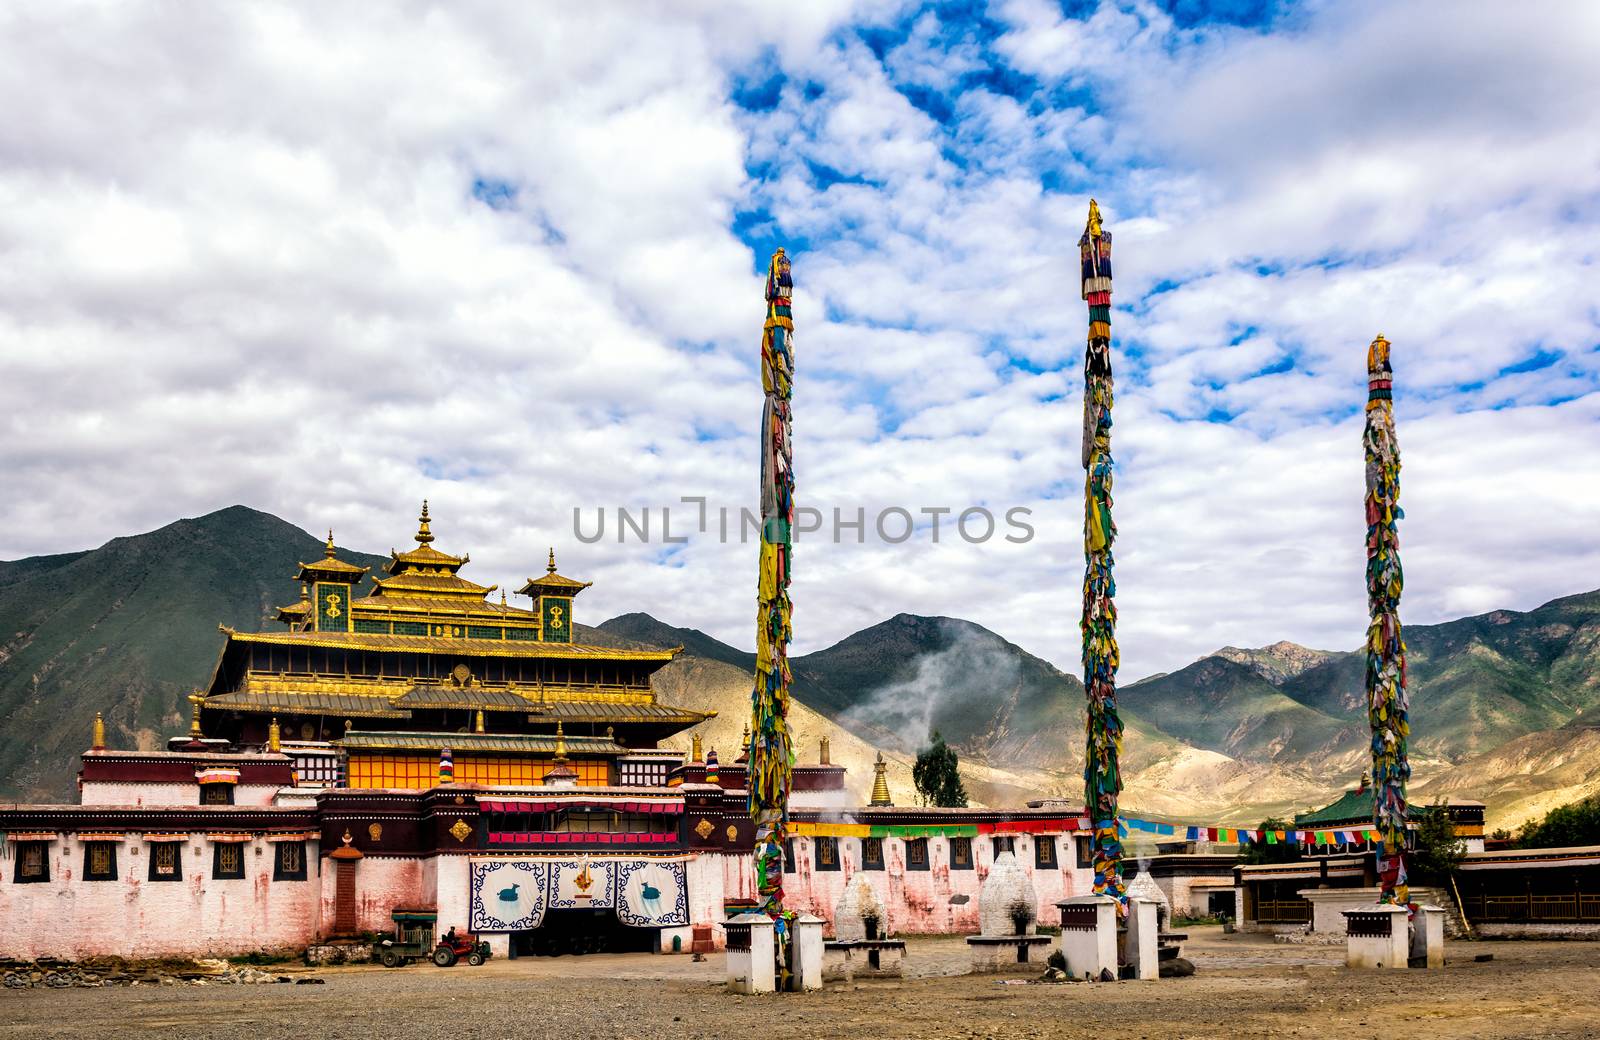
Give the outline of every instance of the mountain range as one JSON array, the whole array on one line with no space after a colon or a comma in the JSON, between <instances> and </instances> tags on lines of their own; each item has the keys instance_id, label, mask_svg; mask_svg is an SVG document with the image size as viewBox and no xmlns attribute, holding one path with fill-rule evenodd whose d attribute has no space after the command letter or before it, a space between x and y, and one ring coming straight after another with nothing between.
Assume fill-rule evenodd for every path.
<instances>
[{"instance_id":1,"label":"mountain range","mask_svg":"<svg viewBox=\"0 0 1600 1040\"><path fill-rule=\"evenodd\" d=\"M297 599L296 564L320 554L322 541L267 513L236 506L84 551L0 563L0 799L71 800L77 764L94 712L104 712L113 745L155 748L186 723L186 695L206 682L221 645L215 625L268 628L277 606ZM792 727L802 760L811 760L823 735L862 799L871 785L873 759L882 751L898 802L911 801L910 764L931 731L937 730L959 751L968 791L978 804L1011 804L1042 795L1076 799L1080 792L1083 685L1045 661L969 620L900 614L794 660ZM1176 671L1124 685L1118 694L1126 729L1123 759L1126 806L1183 821L1238 823L1326 804L1354 782L1368 755L1361 652L1317 651L1282 642L1257 649L1226 647ZM1526 817L1600 788L1600 591L1559 599L1528 612L1500 611L1406 630L1413 733L1414 800L1475 796L1489 803L1492 826L1514 826ZM702 726L708 744L733 753L747 711L755 657L701 632L633 612L576 632L581 641L632 646L684 646L684 653L655 677L663 701L720 713ZM385 558L343 549L344 558L377 567Z\"/></svg>"}]
</instances>

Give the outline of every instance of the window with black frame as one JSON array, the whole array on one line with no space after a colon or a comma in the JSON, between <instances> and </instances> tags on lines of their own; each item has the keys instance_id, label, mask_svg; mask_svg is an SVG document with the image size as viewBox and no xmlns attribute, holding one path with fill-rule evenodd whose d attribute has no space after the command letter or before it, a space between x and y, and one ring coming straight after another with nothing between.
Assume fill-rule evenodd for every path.
<instances>
[{"instance_id":1,"label":"window with black frame","mask_svg":"<svg viewBox=\"0 0 1600 1040\"><path fill-rule=\"evenodd\" d=\"M118 877L116 852L118 843L106 841L85 841L84 846L84 862L83 875L85 881L115 881Z\"/></svg>"},{"instance_id":2,"label":"window with black frame","mask_svg":"<svg viewBox=\"0 0 1600 1040\"><path fill-rule=\"evenodd\" d=\"M1045 869L1053 869L1057 867L1056 840L1055 836L1036 836L1034 846L1036 868Z\"/></svg>"},{"instance_id":3,"label":"window with black frame","mask_svg":"<svg viewBox=\"0 0 1600 1040\"><path fill-rule=\"evenodd\" d=\"M275 844L274 881L302 881L307 879L307 868L304 842L284 841Z\"/></svg>"},{"instance_id":4,"label":"window with black frame","mask_svg":"<svg viewBox=\"0 0 1600 1040\"><path fill-rule=\"evenodd\" d=\"M970 870L974 869L972 841L970 837L959 836L950 838L950 867L954 870Z\"/></svg>"},{"instance_id":5,"label":"window with black frame","mask_svg":"<svg viewBox=\"0 0 1600 1040\"><path fill-rule=\"evenodd\" d=\"M797 864L795 844L795 839L790 838L785 840L783 844L784 854L784 864L783 869L784 873L793 873L797 871Z\"/></svg>"},{"instance_id":6,"label":"window with black frame","mask_svg":"<svg viewBox=\"0 0 1600 1040\"><path fill-rule=\"evenodd\" d=\"M182 881L181 855L184 843L176 841L151 842L150 847L148 881Z\"/></svg>"},{"instance_id":7,"label":"window with black frame","mask_svg":"<svg viewBox=\"0 0 1600 1040\"><path fill-rule=\"evenodd\" d=\"M993 856L997 857L1004 853L1014 852L1014 838L1009 836L996 836L991 839Z\"/></svg>"},{"instance_id":8,"label":"window with black frame","mask_svg":"<svg viewBox=\"0 0 1600 1040\"><path fill-rule=\"evenodd\" d=\"M1076 866L1083 869L1092 868L1093 864L1093 845L1092 838L1087 835L1080 835L1075 837L1074 841L1076 853Z\"/></svg>"},{"instance_id":9,"label":"window with black frame","mask_svg":"<svg viewBox=\"0 0 1600 1040\"><path fill-rule=\"evenodd\" d=\"M49 882L50 878L49 867L49 842L35 840L17 842L14 878L16 884Z\"/></svg>"},{"instance_id":10,"label":"window with black frame","mask_svg":"<svg viewBox=\"0 0 1600 1040\"><path fill-rule=\"evenodd\" d=\"M910 871L926 871L930 869L930 860L928 838L909 838L905 840L906 862L906 869Z\"/></svg>"},{"instance_id":11,"label":"window with black frame","mask_svg":"<svg viewBox=\"0 0 1600 1040\"><path fill-rule=\"evenodd\" d=\"M837 871L841 869L837 838L833 837L818 836L812 839L814 850L815 866L818 871Z\"/></svg>"},{"instance_id":12,"label":"window with black frame","mask_svg":"<svg viewBox=\"0 0 1600 1040\"><path fill-rule=\"evenodd\" d=\"M861 870L881 871L885 869L884 857L883 838L879 837L869 837L861 839Z\"/></svg>"},{"instance_id":13,"label":"window with black frame","mask_svg":"<svg viewBox=\"0 0 1600 1040\"><path fill-rule=\"evenodd\" d=\"M201 804L208 805L230 805L234 803L234 789L231 783L205 783L200 785L201 797Z\"/></svg>"},{"instance_id":14,"label":"window with black frame","mask_svg":"<svg viewBox=\"0 0 1600 1040\"><path fill-rule=\"evenodd\" d=\"M238 880L244 878L244 855L242 842L214 842L213 868L212 877L216 880Z\"/></svg>"}]
</instances>

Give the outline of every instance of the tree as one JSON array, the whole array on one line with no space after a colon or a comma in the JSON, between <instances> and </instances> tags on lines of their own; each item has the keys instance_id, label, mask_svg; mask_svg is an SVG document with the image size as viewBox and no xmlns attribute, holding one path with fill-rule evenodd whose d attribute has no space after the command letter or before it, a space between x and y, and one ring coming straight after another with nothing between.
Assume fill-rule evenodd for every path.
<instances>
[{"instance_id":1,"label":"tree","mask_svg":"<svg viewBox=\"0 0 1600 1040\"><path fill-rule=\"evenodd\" d=\"M1274 831L1286 831L1285 839L1274 844L1266 840L1252 841L1242 846L1240 858L1241 862L1249 864L1259 864L1292 862L1300 858L1300 845L1291 837L1292 825L1284 820L1276 818L1268 818L1260 822L1257 829L1263 832Z\"/></svg>"},{"instance_id":2,"label":"tree","mask_svg":"<svg viewBox=\"0 0 1600 1040\"><path fill-rule=\"evenodd\" d=\"M1456 836L1454 823L1445 804L1441 802L1429 807L1419 815L1415 837L1415 847L1409 857L1410 864L1408 872L1414 882L1424 884L1443 884L1455 873L1466 850L1465 843Z\"/></svg>"},{"instance_id":3,"label":"tree","mask_svg":"<svg viewBox=\"0 0 1600 1040\"><path fill-rule=\"evenodd\" d=\"M919 753L913 771L914 784L923 805L942 807L967 807L967 795L958 770L958 755L945 742L936 729L932 734L932 744Z\"/></svg>"},{"instance_id":4,"label":"tree","mask_svg":"<svg viewBox=\"0 0 1600 1040\"><path fill-rule=\"evenodd\" d=\"M1600 844L1600 794L1552 810L1541 819L1524 824L1518 836L1518 846L1526 848L1585 846Z\"/></svg>"}]
</instances>

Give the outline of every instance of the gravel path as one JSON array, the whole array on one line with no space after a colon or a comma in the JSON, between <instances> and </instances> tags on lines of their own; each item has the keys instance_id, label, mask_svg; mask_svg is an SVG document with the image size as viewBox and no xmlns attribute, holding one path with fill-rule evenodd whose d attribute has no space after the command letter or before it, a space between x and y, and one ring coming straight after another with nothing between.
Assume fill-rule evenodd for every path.
<instances>
[{"instance_id":1,"label":"gravel path","mask_svg":"<svg viewBox=\"0 0 1600 1040\"><path fill-rule=\"evenodd\" d=\"M805 1039L838 1037L1086 1037L1149 1040L1184 1037L1306 1037L1310 1040L1436 1040L1447 1037L1600 1037L1600 943L1450 943L1450 966L1440 971L1350 972L1342 967L1342 950L1278 946L1260 938L1196 929L1184 951L1198 966L1195 978L1110 984L1017 985L992 976L950 976L964 966L967 947L957 938L912 939L908 962L919 978L833 987L821 993L738 998L722 990L722 957L698 964L683 956L619 955L491 962L482 968L343 968L300 972L326 980L322 985L221 986L0 992L0 1037L197 1037L236 1040L381 1037L454 1038L560 1037L715 1038L721 1040L766 1035L776 1027Z\"/></svg>"}]
</instances>

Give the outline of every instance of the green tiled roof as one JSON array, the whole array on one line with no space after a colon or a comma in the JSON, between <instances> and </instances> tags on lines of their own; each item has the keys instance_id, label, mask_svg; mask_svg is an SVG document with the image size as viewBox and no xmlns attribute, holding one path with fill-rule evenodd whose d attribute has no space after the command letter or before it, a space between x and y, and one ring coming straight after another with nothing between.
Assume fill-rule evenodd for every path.
<instances>
[{"instance_id":1,"label":"green tiled roof","mask_svg":"<svg viewBox=\"0 0 1600 1040\"><path fill-rule=\"evenodd\" d=\"M1293 820L1296 826L1311 824L1371 823L1373 815L1373 794L1370 788L1366 790L1347 790L1341 798L1327 806L1309 813L1296 815Z\"/></svg>"}]
</instances>

